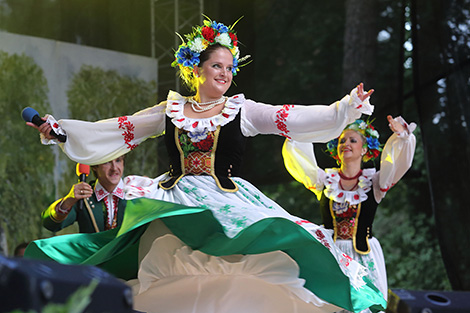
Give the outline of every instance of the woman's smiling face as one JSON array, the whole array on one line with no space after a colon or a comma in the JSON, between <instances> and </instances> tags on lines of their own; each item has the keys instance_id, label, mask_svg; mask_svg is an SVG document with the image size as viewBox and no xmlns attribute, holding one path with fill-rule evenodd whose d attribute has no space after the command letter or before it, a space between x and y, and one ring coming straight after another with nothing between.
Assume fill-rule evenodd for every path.
<instances>
[{"instance_id":1,"label":"woman's smiling face","mask_svg":"<svg viewBox=\"0 0 470 313\"><path fill-rule=\"evenodd\" d=\"M221 47L212 51L208 59L200 67L196 67L195 71L199 78L198 92L209 98L219 98L225 94L229 88L230 88L233 76L232 70L233 66L233 57L230 51L227 48Z\"/></svg>"}]
</instances>

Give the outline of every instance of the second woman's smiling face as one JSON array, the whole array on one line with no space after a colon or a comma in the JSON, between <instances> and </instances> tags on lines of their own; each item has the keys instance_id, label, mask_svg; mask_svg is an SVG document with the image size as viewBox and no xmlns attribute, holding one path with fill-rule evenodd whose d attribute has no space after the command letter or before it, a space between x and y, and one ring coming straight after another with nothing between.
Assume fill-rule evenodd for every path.
<instances>
[{"instance_id":1,"label":"second woman's smiling face","mask_svg":"<svg viewBox=\"0 0 470 313\"><path fill-rule=\"evenodd\" d=\"M214 99L219 98L225 94L231 85L233 75L232 71L233 65L233 57L231 53L228 49L222 47L213 51L201 67L196 67L196 72L199 76L200 83L198 87L200 95L205 97Z\"/></svg>"},{"instance_id":2,"label":"second woman's smiling face","mask_svg":"<svg viewBox=\"0 0 470 313\"><path fill-rule=\"evenodd\" d=\"M360 134L353 130L347 130L342 133L339 139L338 144L338 155L342 163L343 161L350 160L361 160L363 154L368 151L363 146L363 140Z\"/></svg>"}]
</instances>

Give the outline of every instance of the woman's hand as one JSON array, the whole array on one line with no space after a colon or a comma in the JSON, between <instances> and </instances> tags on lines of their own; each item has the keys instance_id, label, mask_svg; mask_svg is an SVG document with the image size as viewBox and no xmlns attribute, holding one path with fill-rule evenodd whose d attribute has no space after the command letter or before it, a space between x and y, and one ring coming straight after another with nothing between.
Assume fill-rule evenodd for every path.
<instances>
[{"instance_id":1,"label":"woman's hand","mask_svg":"<svg viewBox=\"0 0 470 313\"><path fill-rule=\"evenodd\" d=\"M360 83L357 87L357 94L360 100L363 101L369 97L371 96L374 91L374 89L369 90L367 93L364 93L364 90L363 83Z\"/></svg>"},{"instance_id":2,"label":"woman's hand","mask_svg":"<svg viewBox=\"0 0 470 313\"><path fill-rule=\"evenodd\" d=\"M51 140L57 138L55 137L50 135L50 133L52 129L51 125L47 122L44 123L39 126L36 125L31 122L26 122L26 125L30 126L36 129L41 133L43 134L46 139ZM40 118L44 121L48 120L44 117Z\"/></svg>"},{"instance_id":3,"label":"woman's hand","mask_svg":"<svg viewBox=\"0 0 470 313\"><path fill-rule=\"evenodd\" d=\"M401 124L401 123L397 121L390 115L387 116L387 117L389 124L390 129L394 132L396 133L400 133L406 130L406 126Z\"/></svg>"}]
</instances>

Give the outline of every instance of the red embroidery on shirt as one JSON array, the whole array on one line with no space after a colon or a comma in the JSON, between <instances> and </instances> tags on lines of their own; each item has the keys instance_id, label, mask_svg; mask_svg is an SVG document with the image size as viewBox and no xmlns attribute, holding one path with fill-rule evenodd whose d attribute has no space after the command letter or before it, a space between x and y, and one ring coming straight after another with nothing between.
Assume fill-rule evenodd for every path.
<instances>
[{"instance_id":1,"label":"red embroidery on shirt","mask_svg":"<svg viewBox=\"0 0 470 313\"><path fill-rule=\"evenodd\" d=\"M343 254L343 258L344 256L347 260L352 261L352 259L349 255L345 254Z\"/></svg>"},{"instance_id":2,"label":"red embroidery on shirt","mask_svg":"<svg viewBox=\"0 0 470 313\"><path fill-rule=\"evenodd\" d=\"M230 115L225 113L222 113L222 116L226 118L229 118Z\"/></svg>"},{"instance_id":3,"label":"red embroidery on shirt","mask_svg":"<svg viewBox=\"0 0 470 313\"><path fill-rule=\"evenodd\" d=\"M123 189L118 187L115 192L116 195L120 197L123 197L124 194Z\"/></svg>"},{"instance_id":4,"label":"red embroidery on shirt","mask_svg":"<svg viewBox=\"0 0 470 313\"><path fill-rule=\"evenodd\" d=\"M289 115L288 111L295 106L293 105L283 105L281 109L276 112L276 118L275 123L277 124L277 128L279 129L281 133L279 134L287 138L291 139L291 137L287 135L290 131L287 128L286 121Z\"/></svg>"},{"instance_id":5,"label":"red embroidery on shirt","mask_svg":"<svg viewBox=\"0 0 470 313\"><path fill-rule=\"evenodd\" d=\"M181 122L185 120L185 118L182 118L177 120L179 122Z\"/></svg>"},{"instance_id":6,"label":"red embroidery on shirt","mask_svg":"<svg viewBox=\"0 0 470 313\"><path fill-rule=\"evenodd\" d=\"M320 240L325 238L325 237L324 233L320 230L316 230L315 233Z\"/></svg>"},{"instance_id":7,"label":"red embroidery on shirt","mask_svg":"<svg viewBox=\"0 0 470 313\"><path fill-rule=\"evenodd\" d=\"M346 259L342 259L340 262L347 267L348 265L349 267L351 260L352 262L352 258L349 256L345 254L341 255Z\"/></svg>"},{"instance_id":8,"label":"red embroidery on shirt","mask_svg":"<svg viewBox=\"0 0 470 313\"><path fill-rule=\"evenodd\" d=\"M124 138L124 141L128 148L128 149L132 151L134 149L139 145L135 144L130 143L135 137L134 133L135 127L133 123L129 121L127 117L123 116L118 118L119 128L119 129L123 129L124 131L122 134Z\"/></svg>"},{"instance_id":9,"label":"red embroidery on shirt","mask_svg":"<svg viewBox=\"0 0 470 313\"><path fill-rule=\"evenodd\" d=\"M195 128L196 128L198 124L197 120L195 123L193 123L192 127Z\"/></svg>"}]
</instances>

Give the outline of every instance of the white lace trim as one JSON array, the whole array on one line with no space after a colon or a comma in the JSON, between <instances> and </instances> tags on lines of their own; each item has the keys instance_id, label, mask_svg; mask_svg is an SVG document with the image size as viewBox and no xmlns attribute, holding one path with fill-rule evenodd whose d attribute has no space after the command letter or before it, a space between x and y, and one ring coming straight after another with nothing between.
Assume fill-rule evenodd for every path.
<instances>
[{"instance_id":1,"label":"white lace trim","mask_svg":"<svg viewBox=\"0 0 470 313\"><path fill-rule=\"evenodd\" d=\"M325 170L326 174L325 185L325 195L330 199L338 203L343 203L347 202L352 205L358 204L368 199L368 197L366 193L370 191L372 187L372 178L376 171L375 168L363 169L362 174L359 178L358 189L351 191L346 191L341 189L339 185L340 178L338 168L330 168Z\"/></svg>"},{"instance_id":2,"label":"white lace trim","mask_svg":"<svg viewBox=\"0 0 470 313\"><path fill-rule=\"evenodd\" d=\"M178 128L183 129L192 133L202 133L208 131L215 131L218 126L223 126L234 120L245 100L244 94L239 94L228 98L221 113L212 117L206 118L189 118L184 115L184 105L187 101L186 98L171 90L168 95L167 101L166 114L172 119L172 123Z\"/></svg>"}]
</instances>

